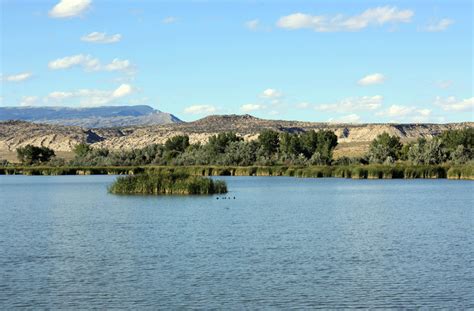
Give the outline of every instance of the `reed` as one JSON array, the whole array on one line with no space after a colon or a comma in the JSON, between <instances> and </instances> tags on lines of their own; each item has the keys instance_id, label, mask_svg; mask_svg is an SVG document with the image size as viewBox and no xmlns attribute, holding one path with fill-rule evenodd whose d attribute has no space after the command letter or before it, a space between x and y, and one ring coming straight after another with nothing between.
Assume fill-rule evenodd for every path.
<instances>
[{"instance_id":1,"label":"reed","mask_svg":"<svg viewBox=\"0 0 474 311\"><path fill-rule=\"evenodd\" d=\"M226 193L227 187L225 181L214 180L200 176L194 176L184 172L159 171L161 172L150 173L120 177L109 187L109 192L115 194L141 194L166 195L170 194L187 195L204 195Z\"/></svg>"},{"instance_id":2,"label":"reed","mask_svg":"<svg viewBox=\"0 0 474 311\"><path fill-rule=\"evenodd\" d=\"M120 167L116 166L100 167L77 167L65 166L57 167L35 166L20 166L0 168L0 175L12 175L16 174L31 175L129 175L152 174L173 173L204 177L211 176L283 176L307 178L316 178L331 177L361 179L404 179L426 178L430 179L439 178L461 179L474 180L474 164L470 163L461 165L444 164L440 165L412 165L408 163L398 163L393 165L373 164L365 165L361 164L326 166L286 166L282 165L276 166L126 166Z\"/></svg>"}]
</instances>

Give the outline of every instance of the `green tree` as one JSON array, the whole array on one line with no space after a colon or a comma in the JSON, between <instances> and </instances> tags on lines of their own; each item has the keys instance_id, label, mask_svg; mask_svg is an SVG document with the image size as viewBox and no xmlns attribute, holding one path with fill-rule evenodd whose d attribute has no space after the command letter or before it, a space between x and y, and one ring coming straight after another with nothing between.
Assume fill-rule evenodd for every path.
<instances>
[{"instance_id":1,"label":"green tree","mask_svg":"<svg viewBox=\"0 0 474 311\"><path fill-rule=\"evenodd\" d=\"M24 164L35 164L48 162L51 158L55 156L55 154L53 150L49 148L45 147L39 147L31 145L27 145L17 149L17 157L20 162Z\"/></svg>"},{"instance_id":2,"label":"green tree","mask_svg":"<svg viewBox=\"0 0 474 311\"><path fill-rule=\"evenodd\" d=\"M234 132L224 132L210 137L208 143L210 150L216 154L220 154L225 152L225 150L230 143L235 142L242 141L243 139L235 134Z\"/></svg>"},{"instance_id":3,"label":"green tree","mask_svg":"<svg viewBox=\"0 0 474 311\"><path fill-rule=\"evenodd\" d=\"M377 163L381 163L385 162L388 158L394 161L398 159L402 146L400 139L396 136L392 136L385 132L379 135L374 139L370 145L369 150L369 156L370 162Z\"/></svg>"},{"instance_id":4,"label":"green tree","mask_svg":"<svg viewBox=\"0 0 474 311\"><path fill-rule=\"evenodd\" d=\"M331 131L323 130L317 132L317 143L316 148L313 154L315 153L319 153L321 160L322 164L328 164L332 161L333 151L338 144L337 140L337 136Z\"/></svg>"},{"instance_id":5,"label":"green tree","mask_svg":"<svg viewBox=\"0 0 474 311\"><path fill-rule=\"evenodd\" d=\"M164 146L166 151L174 153L181 153L185 151L188 146L189 148L189 136L185 135L179 135L171 138L166 141Z\"/></svg>"},{"instance_id":6,"label":"green tree","mask_svg":"<svg viewBox=\"0 0 474 311\"><path fill-rule=\"evenodd\" d=\"M265 155L270 156L274 154L278 151L279 147L279 136L278 132L268 129L266 129L259 133L258 141L261 147L261 148Z\"/></svg>"},{"instance_id":7,"label":"green tree","mask_svg":"<svg viewBox=\"0 0 474 311\"><path fill-rule=\"evenodd\" d=\"M74 146L73 151L75 153L76 157L83 158L89 153L92 149L89 144L85 143L81 143Z\"/></svg>"},{"instance_id":8,"label":"green tree","mask_svg":"<svg viewBox=\"0 0 474 311\"><path fill-rule=\"evenodd\" d=\"M472 150L462 145L458 145L458 146L455 151L451 152L450 159L456 164L464 164L468 162L473 159Z\"/></svg>"},{"instance_id":9,"label":"green tree","mask_svg":"<svg viewBox=\"0 0 474 311\"><path fill-rule=\"evenodd\" d=\"M446 158L446 154L441 141L440 139L434 138L426 143L424 146L423 155L424 164L439 164L444 162Z\"/></svg>"},{"instance_id":10,"label":"green tree","mask_svg":"<svg viewBox=\"0 0 474 311\"><path fill-rule=\"evenodd\" d=\"M444 132L440 135L440 139L441 139L445 148L450 152L455 151L460 144L466 148L471 149L474 147L474 128L467 128L465 129L453 130L449 130Z\"/></svg>"},{"instance_id":11,"label":"green tree","mask_svg":"<svg viewBox=\"0 0 474 311\"><path fill-rule=\"evenodd\" d=\"M303 153L303 149L301 145L301 143L300 136L296 134L293 134L285 132L280 135L280 145L279 150L281 154L288 157L291 156L297 156L302 153Z\"/></svg>"}]
</instances>

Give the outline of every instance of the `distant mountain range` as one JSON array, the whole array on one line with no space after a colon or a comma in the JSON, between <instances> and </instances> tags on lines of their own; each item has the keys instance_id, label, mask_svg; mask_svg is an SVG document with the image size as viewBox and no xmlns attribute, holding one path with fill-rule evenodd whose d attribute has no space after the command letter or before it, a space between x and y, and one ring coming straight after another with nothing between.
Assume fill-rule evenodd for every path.
<instances>
[{"instance_id":1,"label":"distant mountain range","mask_svg":"<svg viewBox=\"0 0 474 311\"><path fill-rule=\"evenodd\" d=\"M100 128L121 127L134 126L157 125L175 123L181 123L182 121L174 115L156 110L149 106L143 105L137 105L135 106L107 106L84 108L54 107L0 107L0 121L15 120L29 121L29 122L61 125L78 126L88 128Z\"/></svg>"}]
</instances>

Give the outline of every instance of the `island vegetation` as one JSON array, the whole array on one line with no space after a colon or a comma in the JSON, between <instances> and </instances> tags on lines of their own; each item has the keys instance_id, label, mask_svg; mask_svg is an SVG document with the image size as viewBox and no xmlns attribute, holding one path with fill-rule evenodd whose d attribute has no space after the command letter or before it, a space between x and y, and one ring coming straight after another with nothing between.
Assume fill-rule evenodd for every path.
<instances>
[{"instance_id":1,"label":"island vegetation","mask_svg":"<svg viewBox=\"0 0 474 311\"><path fill-rule=\"evenodd\" d=\"M336 159L332 156L337 143L337 136L331 131L310 131L302 133L281 133L271 130L263 130L256 140L246 141L241 137L232 132L220 133L209 138L208 142L191 144L187 135L181 135L170 138L163 144L153 144L141 149L125 150L112 150L92 147L84 142L74 147L75 158L69 161L54 157L54 151L48 152L45 147L41 147L41 153L30 145L17 150L21 165L13 165L5 161L0 164L0 174L121 174L137 174L155 170L178 172L201 176L222 175L258 175L281 176L316 177L376 178L451 178L474 179L474 128L466 128L446 131L431 139L421 139L403 144L398 137L384 133L373 140L366 154L361 157L342 156Z\"/></svg>"},{"instance_id":2,"label":"island vegetation","mask_svg":"<svg viewBox=\"0 0 474 311\"><path fill-rule=\"evenodd\" d=\"M150 172L143 174L120 177L109 187L109 192L115 194L138 194L169 195L173 194L184 195L201 195L220 194L227 193L227 187L225 182L221 180L214 180L200 176L194 176L184 172L160 171L154 173Z\"/></svg>"}]
</instances>

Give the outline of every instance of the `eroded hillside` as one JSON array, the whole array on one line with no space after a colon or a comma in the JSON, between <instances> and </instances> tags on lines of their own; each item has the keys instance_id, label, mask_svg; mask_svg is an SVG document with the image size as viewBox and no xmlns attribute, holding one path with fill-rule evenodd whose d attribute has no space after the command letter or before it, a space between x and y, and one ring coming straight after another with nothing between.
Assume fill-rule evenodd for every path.
<instances>
[{"instance_id":1,"label":"eroded hillside","mask_svg":"<svg viewBox=\"0 0 474 311\"><path fill-rule=\"evenodd\" d=\"M188 134L192 143L199 142L205 142L211 136L220 132L233 131L249 140L257 138L260 131L264 129L271 129L283 132L299 132L324 129L334 131L338 137L339 145L336 151L336 156L344 154L354 155L365 152L369 143L378 135L384 132L400 137L402 141L410 141L421 137L426 138L431 138L446 130L468 127L474 127L474 122L443 124L339 124L292 121L268 120L256 118L249 115L225 115L221 116L211 116L192 122L150 126L100 129L90 129L72 126L49 125L17 121L0 122L0 152L13 152L19 147L29 144L48 147L60 152L69 152L79 142L88 142L94 147L103 147L113 149L125 149L140 148L155 143L163 143L170 137L182 134Z\"/></svg>"}]
</instances>

